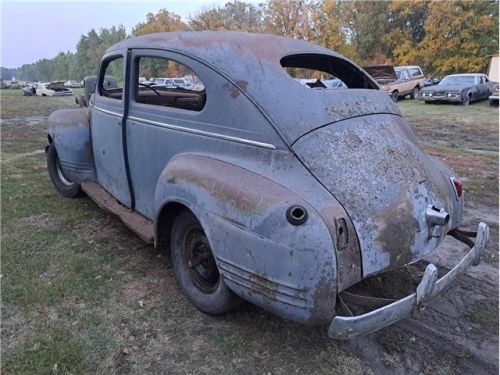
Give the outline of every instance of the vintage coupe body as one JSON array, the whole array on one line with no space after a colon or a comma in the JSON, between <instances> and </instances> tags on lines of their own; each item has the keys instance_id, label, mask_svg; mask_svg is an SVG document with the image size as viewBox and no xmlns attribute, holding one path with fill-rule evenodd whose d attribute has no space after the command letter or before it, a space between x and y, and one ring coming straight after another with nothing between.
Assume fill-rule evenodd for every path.
<instances>
[{"instance_id":1,"label":"vintage coupe body","mask_svg":"<svg viewBox=\"0 0 500 375\"><path fill-rule=\"evenodd\" d=\"M475 101L488 99L492 92L496 83L489 80L486 74L455 74L446 76L436 85L423 88L420 93L420 97L425 103L438 102L458 103L466 106Z\"/></svg>"},{"instance_id":2,"label":"vintage coupe body","mask_svg":"<svg viewBox=\"0 0 500 375\"><path fill-rule=\"evenodd\" d=\"M128 227L157 247L169 247L176 278L183 293L199 309L211 314L225 313L244 299L283 317L306 324L329 325L330 337L345 338L370 332L391 324L420 308L479 260L488 237L488 227L481 222L475 244L459 229L464 199L460 182L449 168L423 153L396 105L361 68L330 50L288 38L258 34L234 33L159 33L128 39L111 47L103 57L94 94L78 109L57 110L49 118L47 157L49 173L58 192L72 198L82 190L100 206L119 216ZM365 279L420 260L435 250L448 233L460 239L472 248L454 269L438 280L436 266L429 263L415 292L400 300L357 297L350 290ZM342 81L347 88L312 88L303 85L287 72L318 71ZM138 80L149 75L163 77L190 76L200 89L151 88ZM343 313L351 302L360 305L377 300L378 308L356 316ZM110 74L116 77L116 86L105 85Z\"/></svg>"}]
</instances>

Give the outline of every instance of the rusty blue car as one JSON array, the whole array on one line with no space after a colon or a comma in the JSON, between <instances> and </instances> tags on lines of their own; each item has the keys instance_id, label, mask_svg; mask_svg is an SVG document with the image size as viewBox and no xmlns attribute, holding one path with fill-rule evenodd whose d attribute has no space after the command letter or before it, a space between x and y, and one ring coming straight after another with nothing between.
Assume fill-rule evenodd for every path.
<instances>
[{"instance_id":1,"label":"rusty blue car","mask_svg":"<svg viewBox=\"0 0 500 375\"><path fill-rule=\"evenodd\" d=\"M103 57L97 76L85 79L85 97L78 97L79 108L57 110L49 117L47 155L48 172L57 191L65 197L76 197L84 193L101 207L119 217L128 228L159 249L168 249L179 289L196 308L209 314L223 314L245 300L287 319L306 324L326 326L331 337L341 339L369 333L389 325L422 308L479 261L488 239L489 227L481 222L475 232L460 229L465 195L460 180L446 165L424 153L398 108L363 69L337 53L303 41L261 34L218 32L157 33L128 39L111 46ZM447 235L471 247L453 269L439 276L435 265L429 262L420 271L417 282L407 295L391 297L363 290L365 283L419 261L437 249ZM156 77L182 81L184 85L152 85ZM343 87L329 88L325 81L340 80Z\"/></svg>"}]
</instances>

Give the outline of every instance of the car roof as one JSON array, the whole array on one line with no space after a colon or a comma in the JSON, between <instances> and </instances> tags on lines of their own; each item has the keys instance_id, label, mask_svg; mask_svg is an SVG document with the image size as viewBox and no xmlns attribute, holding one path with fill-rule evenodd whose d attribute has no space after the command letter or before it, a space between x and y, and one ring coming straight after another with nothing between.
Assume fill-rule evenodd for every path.
<instances>
[{"instance_id":1,"label":"car roof","mask_svg":"<svg viewBox=\"0 0 500 375\"><path fill-rule=\"evenodd\" d=\"M462 73L460 74L456 74L446 75L449 76L470 76L485 75L481 73Z\"/></svg>"},{"instance_id":2,"label":"car roof","mask_svg":"<svg viewBox=\"0 0 500 375\"><path fill-rule=\"evenodd\" d=\"M422 69L418 66L398 66L394 68L397 69L410 69L415 68Z\"/></svg>"},{"instance_id":3,"label":"car roof","mask_svg":"<svg viewBox=\"0 0 500 375\"><path fill-rule=\"evenodd\" d=\"M311 130L334 120L339 120L348 116L355 116L355 113L341 113L335 108L328 112L324 108L337 103L355 100L355 93L344 98L339 94L326 94L310 93L305 96L305 88L288 75L281 65L281 60L286 56L301 55L325 56L337 59L364 77L364 81L372 87L377 88L377 83L364 71L348 59L326 48L303 41L280 36L242 32L177 32L148 34L124 40L110 47L106 52L107 56L130 49L139 48L163 49L187 56L209 67L222 75L240 89L242 93L252 101L263 115L278 128L280 133L290 142ZM356 94L369 102L379 103L380 93L376 90L364 90L363 94ZM400 114L398 109L384 105L382 112ZM361 113L363 109L357 108L354 112ZM289 105L293 103L301 103L301 105ZM301 121L305 117L308 121Z\"/></svg>"}]
</instances>

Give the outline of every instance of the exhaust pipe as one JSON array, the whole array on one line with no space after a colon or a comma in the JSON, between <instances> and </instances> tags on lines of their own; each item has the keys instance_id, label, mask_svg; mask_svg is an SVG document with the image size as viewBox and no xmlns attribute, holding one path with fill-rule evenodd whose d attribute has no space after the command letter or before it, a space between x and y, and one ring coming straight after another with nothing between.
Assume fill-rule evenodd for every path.
<instances>
[{"instance_id":1,"label":"exhaust pipe","mask_svg":"<svg viewBox=\"0 0 500 375\"><path fill-rule=\"evenodd\" d=\"M448 213L442 208L440 209L434 206L429 205L426 210L426 218L429 225L432 226L436 225L440 226L444 226L448 224L450 217Z\"/></svg>"},{"instance_id":2,"label":"exhaust pipe","mask_svg":"<svg viewBox=\"0 0 500 375\"><path fill-rule=\"evenodd\" d=\"M443 232L443 227L447 225L451 216L442 208L440 209L434 206L429 205L426 210L425 214L428 225L429 231L429 237L434 237L438 238L442 236Z\"/></svg>"}]
</instances>

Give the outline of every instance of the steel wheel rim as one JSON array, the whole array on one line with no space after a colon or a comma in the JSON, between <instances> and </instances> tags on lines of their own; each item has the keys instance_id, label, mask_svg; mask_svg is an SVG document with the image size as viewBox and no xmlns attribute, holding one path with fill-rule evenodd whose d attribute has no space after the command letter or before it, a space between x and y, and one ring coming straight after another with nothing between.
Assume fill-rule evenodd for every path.
<instances>
[{"instance_id":1,"label":"steel wheel rim","mask_svg":"<svg viewBox=\"0 0 500 375\"><path fill-rule=\"evenodd\" d=\"M215 260L209 245L208 240L201 228L193 228L185 236L182 246L182 257L192 282L201 292L209 294L214 292L217 288L219 284L220 276L216 265Z\"/></svg>"},{"instance_id":2,"label":"steel wheel rim","mask_svg":"<svg viewBox=\"0 0 500 375\"><path fill-rule=\"evenodd\" d=\"M68 186L72 186L73 184L71 181L67 180L62 171L59 159L58 157L56 160L56 170L59 178L64 185Z\"/></svg>"}]
</instances>

